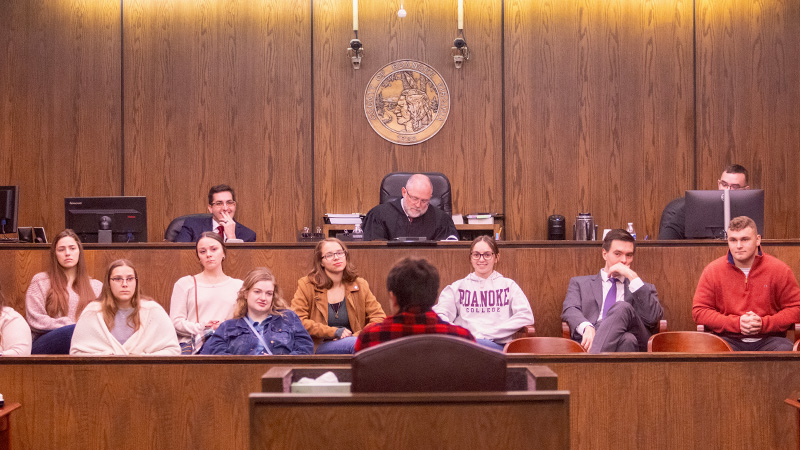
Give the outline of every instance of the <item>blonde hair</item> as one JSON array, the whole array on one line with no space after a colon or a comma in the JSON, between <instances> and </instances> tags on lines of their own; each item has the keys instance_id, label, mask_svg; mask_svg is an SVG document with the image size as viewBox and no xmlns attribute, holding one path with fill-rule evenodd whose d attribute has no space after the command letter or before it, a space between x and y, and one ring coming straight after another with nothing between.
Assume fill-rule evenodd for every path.
<instances>
[{"instance_id":1,"label":"blonde hair","mask_svg":"<svg viewBox=\"0 0 800 450\"><path fill-rule=\"evenodd\" d=\"M245 276L242 287L238 292L233 318L237 319L245 317L248 311L247 298L249 291L259 282L268 281L273 283L273 298L270 306L268 310L268 315L283 315L283 313L289 306L286 300L282 297L282 293L272 272L267 267L259 267L253 269Z\"/></svg>"}]
</instances>

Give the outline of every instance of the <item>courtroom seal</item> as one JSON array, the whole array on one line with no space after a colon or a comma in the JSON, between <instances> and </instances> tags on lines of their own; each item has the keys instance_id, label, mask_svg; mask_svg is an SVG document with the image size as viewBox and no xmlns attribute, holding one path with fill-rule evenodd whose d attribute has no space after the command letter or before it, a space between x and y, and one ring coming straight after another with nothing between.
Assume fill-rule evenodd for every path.
<instances>
[{"instance_id":1,"label":"courtroom seal","mask_svg":"<svg viewBox=\"0 0 800 450\"><path fill-rule=\"evenodd\" d=\"M398 60L384 66L371 78L365 92L364 108L366 116L373 130L385 139L396 144L411 145L419 143L431 138L442 128L448 117L450 108L450 96L448 88L442 76L430 66L422 62L410 60Z\"/></svg>"}]
</instances>

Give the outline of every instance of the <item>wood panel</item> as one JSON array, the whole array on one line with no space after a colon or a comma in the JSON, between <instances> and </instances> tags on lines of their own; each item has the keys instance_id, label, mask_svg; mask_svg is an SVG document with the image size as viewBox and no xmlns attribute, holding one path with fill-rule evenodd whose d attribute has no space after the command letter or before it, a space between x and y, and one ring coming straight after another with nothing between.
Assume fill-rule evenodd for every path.
<instances>
[{"instance_id":1,"label":"wood panel","mask_svg":"<svg viewBox=\"0 0 800 450\"><path fill-rule=\"evenodd\" d=\"M597 273L603 265L599 243L576 244L560 246L543 243L501 245L501 255L497 270L518 283L530 301L538 336L561 336L561 311L570 277ZM670 330L694 330L696 326L691 316L692 297L703 269L711 261L725 254L726 250L724 243L669 245L646 243L638 247L633 267L644 281L651 282L656 286ZM138 267L141 289L168 309L173 285L180 277L201 272L192 245L169 246L152 244L106 249L93 244L86 252L89 274L102 280L109 262L119 258L129 259ZM385 280L395 261L407 256L424 257L440 270L441 288L465 276L470 272L467 244L453 243L436 248L412 247L388 247L384 244L357 244L350 247L352 260L387 313L390 309ZM285 298L290 299L296 290L296 281L310 271L313 245L250 246L230 246L225 271L232 276L242 279L252 267L265 266L272 268ZM15 249L0 249L0 283L12 307L23 313L25 292L33 275L46 267L48 250L34 246L19 246ZM797 276L800 265L800 242L765 242L764 251L777 257L794 268Z\"/></svg>"},{"instance_id":2,"label":"wood panel","mask_svg":"<svg viewBox=\"0 0 800 450\"><path fill-rule=\"evenodd\" d=\"M545 450L561 450L570 448L569 392L561 391L538 392L470 393L397 393L299 395L278 393L255 393L250 396L250 449L303 449L340 447L349 448L382 448L413 449L422 448L460 450L466 448L495 449L530 449L532 441L536 443L535 448Z\"/></svg>"},{"instance_id":3,"label":"wood panel","mask_svg":"<svg viewBox=\"0 0 800 450\"><path fill-rule=\"evenodd\" d=\"M800 52L800 3L789 0L767 0L755 2L747 0L697 0L697 117L698 140L697 145L698 187L712 189L725 166L734 163L743 164L750 172L750 186L765 189L765 235L771 238L796 237L800 226L800 212L796 207L800 186L798 153L800 149L800 116L797 106L800 101L800 63L795 56Z\"/></svg>"},{"instance_id":4,"label":"wood panel","mask_svg":"<svg viewBox=\"0 0 800 450\"><path fill-rule=\"evenodd\" d=\"M400 20L397 15L399 2L361 2L359 8L359 38L363 42L365 53L360 70L353 70L345 51L352 36L352 2L348 0L314 0L314 135L315 223L320 223L323 213L366 212L378 203L380 180L388 173L396 171L426 172L437 171L445 173L452 180L453 212L503 211L502 138L502 3L490 0L464 2L466 37L473 58L459 70L454 68L451 49L457 30L457 2L423 0L405 3L407 16ZM450 91L451 107L447 122L437 135L425 142L410 146L395 145L383 139L371 129L364 112L364 93L369 81L382 66L399 59L412 59L428 63L442 75Z\"/></svg>"},{"instance_id":5,"label":"wood panel","mask_svg":"<svg viewBox=\"0 0 800 450\"><path fill-rule=\"evenodd\" d=\"M117 448L124 449L155 448L248 449L248 393L260 391L260 376L275 365L349 364L351 356L197 357L104 357L88 358L68 357L0 358L0 388L7 402L19 402L24 406L12 415L12 448L51 449ZM798 442L796 412L782 401L797 388L800 354L789 352L777 354L684 355L668 354L554 356L509 355L509 363L546 365L558 375L560 389L570 391L571 449L707 448L746 449L754 448L797 449ZM488 428L487 433L501 432L502 427ZM481 426L477 416L470 426Z\"/></svg>"},{"instance_id":6,"label":"wood panel","mask_svg":"<svg viewBox=\"0 0 800 450\"><path fill-rule=\"evenodd\" d=\"M121 191L120 2L111 0L85 1L66 0L57 2L43 1L0 1L0 154L0 185L20 185L19 226L44 226L51 237L64 227L64 196L119 195Z\"/></svg>"},{"instance_id":7,"label":"wood panel","mask_svg":"<svg viewBox=\"0 0 800 450\"><path fill-rule=\"evenodd\" d=\"M133 0L124 3L125 149L125 194L148 196L150 240L160 240L170 220L179 215L206 211L208 187L225 182L237 190L237 220L256 231L259 241L294 241L297 229L308 224L311 216L311 126L310 65L311 57L309 1L274 0L261 2L170 0L153 1Z\"/></svg>"},{"instance_id":8,"label":"wood panel","mask_svg":"<svg viewBox=\"0 0 800 450\"><path fill-rule=\"evenodd\" d=\"M640 236L655 236L663 207L693 182L692 1L643 2L623 0L596 2L581 1L555 2L508 0L505 7L506 167L507 236L511 239L545 239L548 214L563 214L570 226L577 212L591 212L602 228L617 228L633 221Z\"/></svg>"}]
</instances>

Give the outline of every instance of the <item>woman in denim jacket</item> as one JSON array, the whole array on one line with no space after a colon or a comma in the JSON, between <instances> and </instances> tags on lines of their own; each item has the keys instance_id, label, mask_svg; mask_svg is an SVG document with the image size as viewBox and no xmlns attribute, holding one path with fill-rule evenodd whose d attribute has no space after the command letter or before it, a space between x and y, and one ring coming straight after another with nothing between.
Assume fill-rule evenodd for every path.
<instances>
[{"instance_id":1,"label":"woman in denim jacket","mask_svg":"<svg viewBox=\"0 0 800 450\"><path fill-rule=\"evenodd\" d=\"M266 268L256 268L247 274L237 298L233 319L223 322L203 346L200 354L235 355L299 355L312 354L314 350L313 342L297 315L289 309L271 271Z\"/></svg>"}]
</instances>

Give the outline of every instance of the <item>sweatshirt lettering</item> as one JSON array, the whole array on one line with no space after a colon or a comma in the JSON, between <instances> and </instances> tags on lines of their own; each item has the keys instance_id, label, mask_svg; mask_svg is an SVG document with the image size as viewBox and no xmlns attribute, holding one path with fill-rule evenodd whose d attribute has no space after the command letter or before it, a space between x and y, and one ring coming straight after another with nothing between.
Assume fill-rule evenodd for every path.
<instances>
[{"instance_id":1,"label":"sweatshirt lettering","mask_svg":"<svg viewBox=\"0 0 800 450\"><path fill-rule=\"evenodd\" d=\"M509 305L510 301L509 297L510 287L494 290L486 290L474 291L462 289L458 289L458 303L468 311L466 312L481 313L501 312L502 307Z\"/></svg>"}]
</instances>

